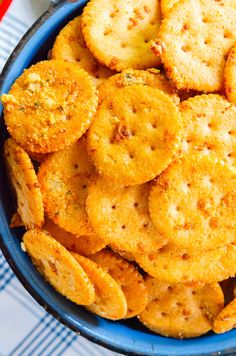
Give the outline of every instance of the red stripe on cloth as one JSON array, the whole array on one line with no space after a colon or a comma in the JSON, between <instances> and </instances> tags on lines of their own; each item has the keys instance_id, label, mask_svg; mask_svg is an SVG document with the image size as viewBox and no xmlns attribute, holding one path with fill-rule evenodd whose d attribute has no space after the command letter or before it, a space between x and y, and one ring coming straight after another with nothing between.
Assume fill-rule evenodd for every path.
<instances>
[{"instance_id":1,"label":"red stripe on cloth","mask_svg":"<svg viewBox=\"0 0 236 356\"><path fill-rule=\"evenodd\" d=\"M2 1L0 0L0 22L7 11L12 1L13 0L2 0Z\"/></svg>"}]
</instances>

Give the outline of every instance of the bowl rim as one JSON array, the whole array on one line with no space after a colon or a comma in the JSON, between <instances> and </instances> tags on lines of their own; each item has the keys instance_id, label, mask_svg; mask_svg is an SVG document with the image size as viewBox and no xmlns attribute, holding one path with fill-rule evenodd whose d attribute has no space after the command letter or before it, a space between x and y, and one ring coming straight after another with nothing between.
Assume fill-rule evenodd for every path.
<instances>
[{"instance_id":1,"label":"bowl rim","mask_svg":"<svg viewBox=\"0 0 236 356\"><path fill-rule=\"evenodd\" d=\"M63 314L59 315L57 311L44 300L31 285L30 283L18 267L16 263L11 256L9 249L5 244L4 240L0 232L0 248L10 267L20 282L29 293L44 309L47 312L65 326L77 334L82 336L91 341L110 350L118 353L122 353L122 355L140 355L145 356L145 350L136 352L130 351L126 351L120 346L116 346L106 341L99 338L99 336L93 335L84 329L75 327L67 321ZM0 93L1 93L6 78L13 64L15 58L17 58L26 44L34 34L41 26L47 20L61 7L67 3L79 2L81 7L88 1L86 0L58 0L49 6L49 7L33 24L27 31L21 39L9 57L0 75ZM213 352L219 354L232 351L229 349L224 349L218 350ZM204 356L210 355L209 352L205 352L195 355ZM1 217L1 210L0 212L0 219Z\"/></svg>"}]
</instances>

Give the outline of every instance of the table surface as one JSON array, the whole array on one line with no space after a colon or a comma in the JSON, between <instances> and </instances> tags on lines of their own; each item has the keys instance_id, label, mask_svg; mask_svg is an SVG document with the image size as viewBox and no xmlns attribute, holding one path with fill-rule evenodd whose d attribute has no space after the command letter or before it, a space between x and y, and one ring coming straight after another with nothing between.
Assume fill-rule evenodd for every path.
<instances>
[{"instance_id":1,"label":"table surface","mask_svg":"<svg viewBox=\"0 0 236 356\"><path fill-rule=\"evenodd\" d=\"M57 356L61 355L68 356L114 356L119 354L112 352L92 343L84 338L76 334L61 324L42 308L36 302L23 287L14 275L0 251L0 356ZM49 5L49 0L14 0L0 24L0 69L1 71L7 59L22 36L34 21L46 10Z\"/></svg>"}]
</instances>

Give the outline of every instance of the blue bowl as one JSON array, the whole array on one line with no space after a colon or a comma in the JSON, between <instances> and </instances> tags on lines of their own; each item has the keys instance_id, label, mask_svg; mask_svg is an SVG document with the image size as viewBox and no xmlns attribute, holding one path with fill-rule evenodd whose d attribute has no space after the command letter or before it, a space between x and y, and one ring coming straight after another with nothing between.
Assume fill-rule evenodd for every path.
<instances>
[{"instance_id":1,"label":"blue bowl","mask_svg":"<svg viewBox=\"0 0 236 356\"><path fill-rule=\"evenodd\" d=\"M177 340L156 335L146 329L134 319L126 321L114 322L100 318L77 306L60 295L48 285L35 269L27 255L21 250L20 243L23 230L19 229L9 230L9 221L13 208L5 175L3 162L1 153L0 164L0 246L8 262L16 275L27 290L47 311L68 327L95 342L115 351L128 354L168 356L173 355L210 355L220 352L225 355L236 355L236 330L220 335L209 334L195 339L183 340ZM57 33L68 21L80 13L87 0L81 0L76 2L68 1L61 1L56 5L52 6L32 27L23 38L10 57L2 73L0 80L0 94L7 93L12 84L25 68L38 61L46 58ZM0 151L7 135L2 116L0 123ZM0 114L2 114L2 106L0 106Z\"/></svg>"}]
</instances>

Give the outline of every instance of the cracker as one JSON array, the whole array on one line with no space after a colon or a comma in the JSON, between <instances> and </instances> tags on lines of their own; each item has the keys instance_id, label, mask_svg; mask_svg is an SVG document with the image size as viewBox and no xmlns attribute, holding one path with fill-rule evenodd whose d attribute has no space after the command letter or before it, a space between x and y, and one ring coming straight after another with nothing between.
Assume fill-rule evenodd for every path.
<instances>
[{"instance_id":1,"label":"cracker","mask_svg":"<svg viewBox=\"0 0 236 356\"><path fill-rule=\"evenodd\" d=\"M102 102L97 112L88 134L88 144L89 152L97 170L101 174L105 177L113 180L117 183L125 185L130 185L141 184L154 178L164 170L172 160L177 153L182 135L182 124L177 107L168 95L157 89L141 85L133 85L124 87L117 91L113 98L108 98Z\"/></svg>"},{"instance_id":2,"label":"cracker","mask_svg":"<svg viewBox=\"0 0 236 356\"><path fill-rule=\"evenodd\" d=\"M148 210L148 204L149 184L139 186L127 187L116 186L110 181L104 180L103 178L97 177L90 185L86 205L89 219L95 231L109 244L115 244L117 248L133 253L143 251L154 251L166 242L158 234L151 221Z\"/></svg>"},{"instance_id":3,"label":"cracker","mask_svg":"<svg viewBox=\"0 0 236 356\"><path fill-rule=\"evenodd\" d=\"M131 264L122 258L108 250L103 250L89 257L90 258L109 273L120 286L126 298L127 306L127 313L124 318L131 318L137 315L142 312L145 308L147 304L148 300L148 296L145 284L143 278L136 268Z\"/></svg>"},{"instance_id":4,"label":"cracker","mask_svg":"<svg viewBox=\"0 0 236 356\"><path fill-rule=\"evenodd\" d=\"M219 249L200 252L184 250L180 250L173 246L169 245L155 252L147 254L143 253L136 254L135 258L138 264L148 273L152 276L160 280L166 281L170 283L175 283L189 281L201 281L206 283L224 280L235 275L236 271L236 246L231 244Z\"/></svg>"},{"instance_id":5,"label":"cracker","mask_svg":"<svg viewBox=\"0 0 236 356\"><path fill-rule=\"evenodd\" d=\"M38 175L44 202L45 211L50 219L51 219L62 228L71 233L77 235L89 235L94 234L93 230L89 222L85 208L85 203L87 195L88 185L90 177L93 173L93 166L89 161L86 149L86 141L84 137L82 139L70 147L58 152L52 154L41 164Z\"/></svg>"},{"instance_id":6,"label":"cracker","mask_svg":"<svg viewBox=\"0 0 236 356\"><path fill-rule=\"evenodd\" d=\"M134 258L134 257L132 253L125 250L122 250L114 244L110 244L109 247L112 251L119 255L123 258L131 262L136 260Z\"/></svg>"},{"instance_id":7,"label":"cracker","mask_svg":"<svg viewBox=\"0 0 236 356\"><path fill-rule=\"evenodd\" d=\"M179 2L179 0L160 0L162 16L165 18L169 13L170 11L177 2Z\"/></svg>"},{"instance_id":8,"label":"cracker","mask_svg":"<svg viewBox=\"0 0 236 356\"><path fill-rule=\"evenodd\" d=\"M99 87L99 98L100 102L105 99L109 97L112 99L114 97L114 93L121 88L128 86L137 85L146 85L151 87L156 88L171 96L171 97L176 104L179 104L180 100L176 92L176 87L175 89L169 80L158 70L153 68L148 70L135 70L131 69L123 70L122 72L112 76L107 80L102 83Z\"/></svg>"},{"instance_id":9,"label":"cracker","mask_svg":"<svg viewBox=\"0 0 236 356\"><path fill-rule=\"evenodd\" d=\"M160 58L156 57L150 50L150 42L155 39L161 23L161 11L159 1L153 0L137 0L135 1L129 0L125 2L122 0L111 1L101 0L91 0L84 9L82 17L82 30L87 46L100 63L104 64L113 70L120 71L127 68L142 69L156 67L161 63Z\"/></svg>"},{"instance_id":10,"label":"cracker","mask_svg":"<svg viewBox=\"0 0 236 356\"><path fill-rule=\"evenodd\" d=\"M220 285L216 283L201 285L174 284L159 281L149 276L146 279L146 286L149 293L149 302L146 308L138 317L141 322L149 329L157 333L168 337L179 338L188 338L197 337L206 333L212 329L214 319L224 306L224 297Z\"/></svg>"},{"instance_id":11,"label":"cracker","mask_svg":"<svg viewBox=\"0 0 236 356\"><path fill-rule=\"evenodd\" d=\"M8 175L12 187L17 199L17 211L24 226L28 229L42 226L44 219L44 213L42 196L39 183L32 163L27 153L11 138L4 142L4 156Z\"/></svg>"},{"instance_id":12,"label":"cracker","mask_svg":"<svg viewBox=\"0 0 236 356\"><path fill-rule=\"evenodd\" d=\"M220 333L224 333L234 328L236 328L236 298L235 298L218 314L214 321L213 330L214 332L218 334Z\"/></svg>"},{"instance_id":13,"label":"cracker","mask_svg":"<svg viewBox=\"0 0 236 356\"><path fill-rule=\"evenodd\" d=\"M227 59L224 75L225 81L225 88L226 94L228 99L231 103L236 104L236 43L232 48Z\"/></svg>"},{"instance_id":14,"label":"cracker","mask_svg":"<svg viewBox=\"0 0 236 356\"><path fill-rule=\"evenodd\" d=\"M71 255L76 259L86 272L94 286L95 292L95 301L87 307L88 310L98 315L111 320L116 320L124 318L127 312L127 304L125 296L121 288L117 282L101 267L97 264L89 259L74 253Z\"/></svg>"},{"instance_id":15,"label":"cracker","mask_svg":"<svg viewBox=\"0 0 236 356\"><path fill-rule=\"evenodd\" d=\"M89 279L86 273L80 265L62 245L45 232L37 230L30 230L24 234L23 241L27 252L30 256L34 264L38 270L51 285L60 293L77 304L88 305L94 302L95 296L94 288Z\"/></svg>"},{"instance_id":16,"label":"cracker","mask_svg":"<svg viewBox=\"0 0 236 356\"><path fill-rule=\"evenodd\" d=\"M183 144L182 148L184 153L194 150L201 151L206 154L213 153L219 158L231 164L236 165L236 107L232 105L222 96L215 94L209 94L207 95L200 95L183 102L179 106L183 121L184 130L183 131Z\"/></svg>"},{"instance_id":17,"label":"cracker","mask_svg":"<svg viewBox=\"0 0 236 356\"><path fill-rule=\"evenodd\" d=\"M208 156L190 151L188 154L184 155L171 164L162 175L158 177L150 192L150 202L149 207L152 220L159 233L177 246L191 250L200 250L215 249L235 240L236 224L236 169L219 160L213 156Z\"/></svg>"},{"instance_id":18,"label":"cracker","mask_svg":"<svg viewBox=\"0 0 236 356\"><path fill-rule=\"evenodd\" d=\"M17 212L13 214L11 218L10 225L9 223L10 228L16 228L22 226L24 226L23 222L22 222L19 214L17 213L19 212Z\"/></svg>"},{"instance_id":19,"label":"cracker","mask_svg":"<svg viewBox=\"0 0 236 356\"><path fill-rule=\"evenodd\" d=\"M81 68L85 70L91 77L95 85L98 85L106 79L115 73L114 72L98 63L88 49L84 40L81 27L81 16L78 16L71 21L62 29L57 37L52 49L52 58L66 61L75 63Z\"/></svg>"},{"instance_id":20,"label":"cracker","mask_svg":"<svg viewBox=\"0 0 236 356\"><path fill-rule=\"evenodd\" d=\"M104 248L106 244L101 238L96 235L84 236L80 236L74 235L61 228L57 225L50 219L46 218L43 227L44 231L45 230L54 238L65 247L69 250L78 253L82 255L88 255L93 254L99 251Z\"/></svg>"},{"instance_id":21,"label":"cracker","mask_svg":"<svg viewBox=\"0 0 236 356\"><path fill-rule=\"evenodd\" d=\"M158 38L152 48L157 55L161 55L166 71L168 77L173 80L178 89L193 89L206 92L218 91L223 89L224 68L228 54L236 39L236 7L231 1L195 0L180 0L172 9L167 17L163 21L158 34Z\"/></svg>"},{"instance_id":22,"label":"cracker","mask_svg":"<svg viewBox=\"0 0 236 356\"><path fill-rule=\"evenodd\" d=\"M80 138L90 125L97 106L97 97L95 88L87 73L75 64L57 60L49 60L40 62L32 66L23 73L16 81L11 88L9 94L2 94L2 100L4 107L4 116L8 131L19 144L27 150L31 152L43 153L54 152L70 145Z\"/></svg>"}]
</instances>

